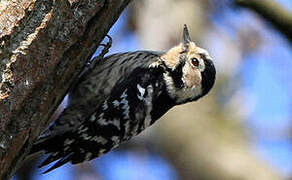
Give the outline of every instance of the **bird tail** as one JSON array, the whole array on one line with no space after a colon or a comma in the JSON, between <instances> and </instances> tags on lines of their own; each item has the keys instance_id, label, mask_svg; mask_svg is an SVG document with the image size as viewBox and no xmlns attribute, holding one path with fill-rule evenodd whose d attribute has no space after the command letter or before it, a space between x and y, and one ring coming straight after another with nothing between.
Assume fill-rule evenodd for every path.
<instances>
[{"instance_id":1,"label":"bird tail","mask_svg":"<svg viewBox=\"0 0 292 180\"><path fill-rule=\"evenodd\" d=\"M39 137L33 145L31 149L30 150L29 155L42 151L47 151L47 149L52 149L53 145L53 142L55 138L53 137L48 136L50 135L43 136L43 135Z\"/></svg>"},{"instance_id":2,"label":"bird tail","mask_svg":"<svg viewBox=\"0 0 292 180\"><path fill-rule=\"evenodd\" d=\"M54 136L48 135L44 135L40 136L36 142L33 145L29 153L29 155L31 155L38 152L43 151L46 153L49 153L49 155L38 167L40 168L45 166L59 159L54 165L42 173L44 174L49 172L63 165L71 160L72 156L72 152L65 152L60 150L63 149L64 139L66 139L65 135L64 134L62 135L58 135Z\"/></svg>"}]
</instances>

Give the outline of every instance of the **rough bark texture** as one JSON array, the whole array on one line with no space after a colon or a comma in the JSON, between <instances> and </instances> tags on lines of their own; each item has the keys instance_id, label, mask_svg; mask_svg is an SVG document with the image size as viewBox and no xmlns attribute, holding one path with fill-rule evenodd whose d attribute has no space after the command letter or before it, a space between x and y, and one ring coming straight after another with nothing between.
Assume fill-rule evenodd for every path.
<instances>
[{"instance_id":1,"label":"rough bark texture","mask_svg":"<svg viewBox=\"0 0 292 180\"><path fill-rule=\"evenodd\" d=\"M9 179L21 163L32 142L46 126L49 122L50 117L56 109L66 93L75 76L79 73L87 59L93 54L99 43L119 16L130 0L53 0L26 0L20 1L0 0L0 7L0 113L0 179Z\"/></svg>"},{"instance_id":2,"label":"rough bark texture","mask_svg":"<svg viewBox=\"0 0 292 180\"><path fill-rule=\"evenodd\" d=\"M292 13L288 11L289 10L285 8L280 5L280 4L270 0L236 0L237 4L241 6L246 7L254 11L261 16L270 23L284 35L286 36L288 40L292 43Z\"/></svg>"}]
</instances>

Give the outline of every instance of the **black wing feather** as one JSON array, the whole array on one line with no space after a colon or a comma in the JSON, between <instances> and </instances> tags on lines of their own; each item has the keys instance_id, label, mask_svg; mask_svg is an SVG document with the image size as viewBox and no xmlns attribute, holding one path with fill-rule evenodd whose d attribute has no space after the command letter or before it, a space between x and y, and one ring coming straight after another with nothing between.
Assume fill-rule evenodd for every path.
<instances>
[{"instance_id":1,"label":"black wing feather","mask_svg":"<svg viewBox=\"0 0 292 180\"><path fill-rule=\"evenodd\" d=\"M162 70L159 68L152 68L148 69L144 68L136 68L125 80L118 84L116 84L108 98L96 108L95 113L81 123L79 127L69 131L63 132L62 136L52 136L48 139L36 144L33 151L44 150L51 154L41 165L41 167L59 159L52 167L45 171L46 173L68 162L74 164L82 162L86 160L90 160L103 154L109 151L120 143L129 139L133 136L139 133L146 128L144 120L148 114L149 121L148 125L152 124L158 117L153 120L151 116L147 110L152 105L153 101L159 101L158 95L165 94L163 89L165 89L162 79ZM171 107L170 103L166 105L162 102L154 102L168 107L163 114ZM137 90L138 85L146 91L142 95L138 88ZM149 109L153 111L159 111L162 109ZM149 102L145 102L147 97ZM107 108L104 107L106 103Z\"/></svg>"}]
</instances>

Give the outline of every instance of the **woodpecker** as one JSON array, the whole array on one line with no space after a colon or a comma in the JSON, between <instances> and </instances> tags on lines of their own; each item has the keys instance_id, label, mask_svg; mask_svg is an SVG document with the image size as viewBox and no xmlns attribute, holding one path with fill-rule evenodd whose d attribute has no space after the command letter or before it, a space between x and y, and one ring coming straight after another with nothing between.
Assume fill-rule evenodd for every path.
<instances>
[{"instance_id":1,"label":"woodpecker","mask_svg":"<svg viewBox=\"0 0 292 180\"><path fill-rule=\"evenodd\" d=\"M197 46L190 38L186 24L183 31L183 42L165 52L155 51L141 51L121 53L114 54L98 60L88 71L81 76L76 86L70 94L70 104L57 119L36 141L31 150L31 154L36 152L43 151L50 155L42 163L40 167L45 166L52 162L58 161L43 173L46 173L63 165L68 162L75 164L94 159L104 154L126 141L137 135L155 122L170 109L174 106L198 100L207 94L213 86L215 82L216 71L211 58L207 51Z\"/></svg>"}]
</instances>

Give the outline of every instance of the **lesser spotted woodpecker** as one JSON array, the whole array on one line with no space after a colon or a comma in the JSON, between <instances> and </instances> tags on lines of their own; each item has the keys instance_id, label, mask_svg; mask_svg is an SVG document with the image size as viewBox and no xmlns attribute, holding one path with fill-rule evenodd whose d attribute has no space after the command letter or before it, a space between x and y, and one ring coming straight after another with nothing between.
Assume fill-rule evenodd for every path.
<instances>
[{"instance_id":1,"label":"lesser spotted woodpecker","mask_svg":"<svg viewBox=\"0 0 292 180\"><path fill-rule=\"evenodd\" d=\"M113 54L99 61L81 77L77 85L71 93L70 104L55 122L38 139L32 148L31 153L40 151L44 151L49 154L48 158L41 164L41 167L54 161L58 161L44 173L48 172L68 162L75 164L91 160L104 154L116 147L121 143L128 140L142 131L154 123L171 108L177 105L195 101L207 94L214 84L216 71L210 56L207 51L199 47L191 41L187 27L185 25L183 33L183 42L176 46L165 52L149 51L141 51Z\"/></svg>"}]
</instances>

